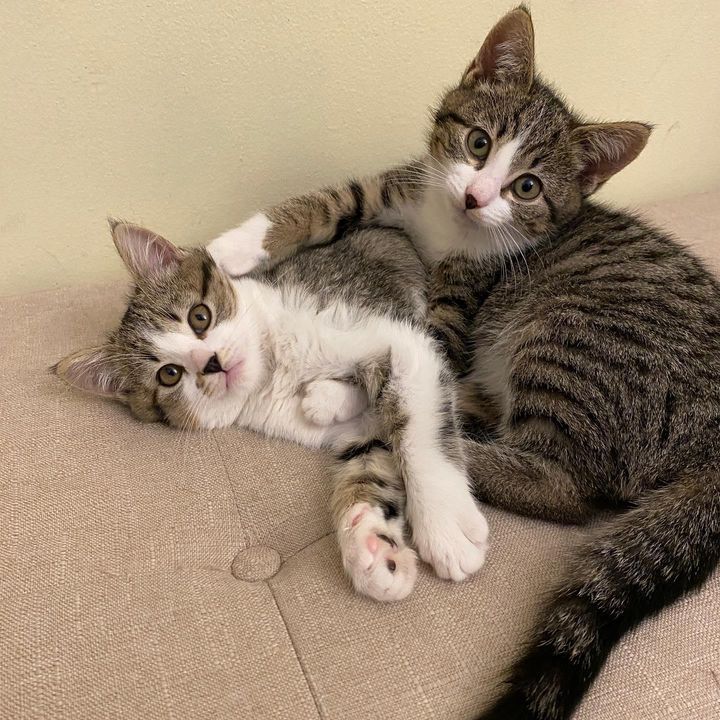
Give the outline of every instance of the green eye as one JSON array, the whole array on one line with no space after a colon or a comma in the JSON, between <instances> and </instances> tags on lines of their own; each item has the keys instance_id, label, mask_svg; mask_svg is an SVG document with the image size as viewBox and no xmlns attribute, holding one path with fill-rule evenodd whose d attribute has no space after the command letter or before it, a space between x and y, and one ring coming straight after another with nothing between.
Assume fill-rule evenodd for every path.
<instances>
[{"instance_id":1,"label":"green eye","mask_svg":"<svg viewBox=\"0 0 720 720\"><path fill-rule=\"evenodd\" d=\"M477 158L482 160L486 159L489 154L491 146L491 140L488 134L483 129L474 129L468 134L467 141L467 146L470 153Z\"/></svg>"},{"instance_id":2,"label":"green eye","mask_svg":"<svg viewBox=\"0 0 720 720\"><path fill-rule=\"evenodd\" d=\"M171 364L167 364L160 368L157 373L157 379L160 384L167 387L171 387L177 384L183 375L184 369L182 366Z\"/></svg>"},{"instance_id":3,"label":"green eye","mask_svg":"<svg viewBox=\"0 0 720 720\"><path fill-rule=\"evenodd\" d=\"M188 315L188 322L190 326L197 335L199 335L206 331L210 325L212 317L210 309L204 304L198 304L191 309Z\"/></svg>"},{"instance_id":4,"label":"green eye","mask_svg":"<svg viewBox=\"0 0 720 720\"><path fill-rule=\"evenodd\" d=\"M542 190L542 182L534 175L527 174L519 177L512 183L512 191L517 197L523 200L532 200L539 196L539 195Z\"/></svg>"}]
</instances>

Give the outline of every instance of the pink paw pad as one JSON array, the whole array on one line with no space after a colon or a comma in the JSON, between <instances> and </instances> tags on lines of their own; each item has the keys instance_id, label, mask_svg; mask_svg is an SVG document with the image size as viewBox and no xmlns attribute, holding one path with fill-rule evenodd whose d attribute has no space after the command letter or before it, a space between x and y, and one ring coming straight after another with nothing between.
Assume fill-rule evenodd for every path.
<instances>
[{"instance_id":1,"label":"pink paw pad","mask_svg":"<svg viewBox=\"0 0 720 720\"><path fill-rule=\"evenodd\" d=\"M341 526L340 538L344 564L357 590L363 594L380 601L397 601L403 599L412 591L417 574L416 557L415 552L404 543L402 536L395 538L397 528L389 525L383 516L382 511L365 503L360 503L349 510L346 520Z\"/></svg>"}]
</instances>

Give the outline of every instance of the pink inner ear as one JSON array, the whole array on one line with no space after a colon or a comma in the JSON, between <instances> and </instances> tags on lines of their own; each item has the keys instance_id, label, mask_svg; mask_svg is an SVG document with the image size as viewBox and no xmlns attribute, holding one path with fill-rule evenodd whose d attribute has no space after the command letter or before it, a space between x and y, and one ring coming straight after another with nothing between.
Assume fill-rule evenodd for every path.
<instances>
[{"instance_id":1,"label":"pink inner ear","mask_svg":"<svg viewBox=\"0 0 720 720\"><path fill-rule=\"evenodd\" d=\"M175 264L180 260L175 248L163 239L161 243L154 239L149 246L149 256L148 263L154 270L159 271Z\"/></svg>"},{"instance_id":2,"label":"pink inner ear","mask_svg":"<svg viewBox=\"0 0 720 720\"><path fill-rule=\"evenodd\" d=\"M471 86L481 80L492 82L512 82L529 88L532 83L534 74L534 33L532 21L529 13L523 6L507 13L489 32L478 54L463 76L462 85Z\"/></svg>"},{"instance_id":3,"label":"pink inner ear","mask_svg":"<svg viewBox=\"0 0 720 720\"><path fill-rule=\"evenodd\" d=\"M136 276L141 277L156 276L180 263L182 255L180 250L167 240L158 234L144 228L127 223L111 221L113 239L119 254L130 271Z\"/></svg>"},{"instance_id":4,"label":"pink inner ear","mask_svg":"<svg viewBox=\"0 0 720 720\"><path fill-rule=\"evenodd\" d=\"M103 347L97 347L77 352L63 359L53 367L53 371L61 378L74 387L106 397L116 397L122 390L122 382L111 363L107 350Z\"/></svg>"},{"instance_id":5,"label":"pink inner ear","mask_svg":"<svg viewBox=\"0 0 720 720\"><path fill-rule=\"evenodd\" d=\"M618 122L616 123L601 123L579 126L571 133L571 139L580 150L584 165L581 175L584 192L593 192L596 188L622 169L636 158L645 146L652 130L649 126L635 122Z\"/></svg>"}]
</instances>

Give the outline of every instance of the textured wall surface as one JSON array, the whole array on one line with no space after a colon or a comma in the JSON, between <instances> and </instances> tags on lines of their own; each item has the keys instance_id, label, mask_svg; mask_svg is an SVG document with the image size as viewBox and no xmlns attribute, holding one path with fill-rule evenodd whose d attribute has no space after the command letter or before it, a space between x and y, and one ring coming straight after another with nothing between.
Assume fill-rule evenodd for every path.
<instances>
[{"instance_id":1,"label":"textured wall surface","mask_svg":"<svg viewBox=\"0 0 720 720\"><path fill-rule=\"evenodd\" d=\"M342 0L166 2L78 0L69 1L5 0L0 4L0 233L0 295L83 282L100 282L123 273L103 221L108 213L139 221L182 243L203 242L263 205L352 173L368 173L409 156L421 148L430 106L441 89L457 79L492 23L511 5L508 1ZM538 0L533 4L539 67L586 113L605 119L643 119L658 126L646 153L603 191L605 197L630 204L720 187L720 42L720 4L704 2Z\"/></svg>"}]
</instances>

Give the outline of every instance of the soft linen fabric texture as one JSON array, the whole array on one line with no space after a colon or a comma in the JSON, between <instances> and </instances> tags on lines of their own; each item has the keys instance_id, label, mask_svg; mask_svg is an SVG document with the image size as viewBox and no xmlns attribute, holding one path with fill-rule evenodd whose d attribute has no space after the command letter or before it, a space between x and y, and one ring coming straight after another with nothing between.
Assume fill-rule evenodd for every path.
<instances>
[{"instance_id":1,"label":"soft linen fabric texture","mask_svg":"<svg viewBox=\"0 0 720 720\"><path fill-rule=\"evenodd\" d=\"M46 371L50 364L73 349L97 341L122 312L124 286L116 285L37 293L3 300L4 338L0 376L2 411L0 430L0 718L208 718L370 720L469 719L493 696L501 673L530 626L543 595L562 571L564 550L578 540L579 530L530 520L488 509L492 543L488 563L474 580L458 585L442 582L425 569L411 598L391 607L354 595L342 569L328 514L329 477L325 455L236 430L183 434L162 426L139 424L121 407L70 391ZM716 574L698 594L688 597L629 635L614 654L576 716L578 720L712 719L720 716L720 577ZM650 209L649 216L668 226L720 269L720 194L707 194Z\"/></svg>"}]
</instances>

